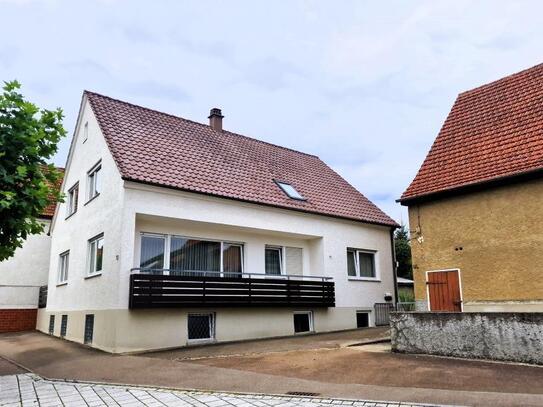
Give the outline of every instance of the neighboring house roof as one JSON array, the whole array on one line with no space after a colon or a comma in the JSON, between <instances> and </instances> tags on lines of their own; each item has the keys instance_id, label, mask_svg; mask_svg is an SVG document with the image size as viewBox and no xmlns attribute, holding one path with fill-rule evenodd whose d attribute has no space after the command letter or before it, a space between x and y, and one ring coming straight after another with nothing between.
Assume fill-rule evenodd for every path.
<instances>
[{"instance_id":1,"label":"neighboring house roof","mask_svg":"<svg viewBox=\"0 0 543 407\"><path fill-rule=\"evenodd\" d=\"M543 63L536 66L491 83L460 94L428 154L415 178L399 200L403 203L410 200L480 184L485 184L543 170Z\"/></svg>"},{"instance_id":2,"label":"neighboring house roof","mask_svg":"<svg viewBox=\"0 0 543 407\"><path fill-rule=\"evenodd\" d=\"M397 277L397 284L400 285L413 285L414 283L414 281L410 279L399 277Z\"/></svg>"},{"instance_id":3,"label":"neighboring house roof","mask_svg":"<svg viewBox=\"0 0 543 407\"><path fill-rule=\"evenodd\" d=\"M57 204L57 202L53 202L47 206L43 211L41 215L43 218L47 218L49 219L53 218ZM58 181L57 185L55 187L56 189L60 189L62 184L63 178L62 180L62 176ZM64 174L64 168L58 167L57 166L57 170ZM51 196L50 194L49 199L53 199L52 194Z\"/></svg>"},{"instance_id":4,"label":"neighboring house roof","mask_svg":"<svg viewBox=\"0 0 543 407\"><path fill-rule=\"evenodd\" d=\"M324 163L318 157L267 143L227 131L217 131L206 125L118 100L91 92L85 91L87 97L123 179L137 182L255 203L391 226L396 226L395 222ZM305 197L306 201L290 199L273 180L290 183Z\"/></svg>"}]
</instances>

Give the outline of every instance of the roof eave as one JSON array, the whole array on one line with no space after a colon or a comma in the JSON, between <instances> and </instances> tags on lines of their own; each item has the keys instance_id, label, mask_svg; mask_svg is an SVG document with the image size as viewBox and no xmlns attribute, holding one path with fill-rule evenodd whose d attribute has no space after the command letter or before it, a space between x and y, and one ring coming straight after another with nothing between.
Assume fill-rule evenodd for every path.
<instances>
[{"instance_id":1,"label":"roof eave","mask_svg":"<svg viewBox=\"0 0 543 407\"><path fill-rule=\"evenodd\" d=\"M443 190L431 192L425 194L421 194L404 198L400 198L395 201L404 206L408 206L436 200L480 191L497 187L509 185L541 178L543 175L543 167L518 173L475 182L468 184Z\"/></svg>"},{"instance_id":2,"label":"roof eave","mask_svg":"<svg viewBox=\"0 0 543 407\"><path fill-rule=\"evenodd\" d=\"M231 197L205 192L186 189L157 183L142 181L137 179L133 179L129 177L121 177L125 181L132 182L140 184L158 187L208 196L240 202L271 207L279 209L288 210L320 216L332 217L333 218L351 221L367 224L387 227L392 229L396 229L400 227L400 225L393 221L395 223L389 223L366 220L344 216L324 213L306 210L299 208L294 208L254 201L239 198Z\"/></svg>"}]
</instances>

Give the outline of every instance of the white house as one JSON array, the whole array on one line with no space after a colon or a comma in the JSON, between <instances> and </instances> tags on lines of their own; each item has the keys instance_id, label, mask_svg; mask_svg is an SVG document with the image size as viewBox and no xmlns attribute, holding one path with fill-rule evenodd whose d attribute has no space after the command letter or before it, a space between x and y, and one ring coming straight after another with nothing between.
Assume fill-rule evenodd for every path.
<instances>
[{"instance_id":1,"label":"white house","mask_svg":"<svg viewBox=\"0 0 543 407\"><path fill-rule=\"evenodd\" d=\"M44 210L39 219L45 225L42 233L28 236L22 246L16 250L14 256L0 263L0 332L12 332L36 329L36 322L40 287L46 286L48 282L51 238L49 234L50 226L56 204L51 204Z\"/></svg>"},{"instance_id":2,"label":"white house","mask_svg":"<svg viewBox=\"0 0 543 407\"><path fill-rule=\"evenodd\" d=\"M112 352L125 352L176 347L200 343L291 335L296 333L333 331L374 325L374 304L394 300L395 286L391 235L396 223L316 157L223 130L221 110L212 108L209 126L85 91L68 159L63 186L66 202L58 206L53 221L47 308L39 310L37 329Z\"/></svg>"}]
</instances>

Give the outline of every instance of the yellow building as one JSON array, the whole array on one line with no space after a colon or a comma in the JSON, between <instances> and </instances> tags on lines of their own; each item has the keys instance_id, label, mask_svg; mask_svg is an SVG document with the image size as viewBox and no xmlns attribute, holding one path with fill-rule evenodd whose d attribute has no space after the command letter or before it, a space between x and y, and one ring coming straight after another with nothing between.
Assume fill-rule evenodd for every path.
<instances>
[{"instance_id":1,"label":"yellow building","mask_svg":"<svg viewBox=\"0 0 543 407\"><path fill-rule=\"evenodd\" d=\"M472 90L460 94L425 160L415 178L399 200L402 205L408 206L411 235L416 302L418 310L447 311L543 311L543 64Z\"/></svg>"}]
</instances>

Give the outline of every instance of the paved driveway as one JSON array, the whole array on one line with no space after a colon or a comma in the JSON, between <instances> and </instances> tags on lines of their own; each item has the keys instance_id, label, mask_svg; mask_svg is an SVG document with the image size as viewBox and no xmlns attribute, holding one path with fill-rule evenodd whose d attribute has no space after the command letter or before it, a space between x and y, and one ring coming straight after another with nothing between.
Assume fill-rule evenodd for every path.
<instances>
[{"instance_id":1,"label":"paved driveway","mask_svg":"<svg viewBox=\"0 0 543 407\"><path fill-rule=\"evenodd\" d=\"M402 404L393 402L331 399L305 397L250 394L240 394L194 391L183 391L167 389L85 383L70 383L59 381L46 380L36 375L30 374L0 376L0 406L10 407L31 405L45 407L66 406L71 407L88 406L93 407L110 406L131 407L142 406L151 407L158 406L199 407L230 407L234 406L247 407L328 407L332 406L377 407L424 406L420 404Z\"/></svg>"},{"instance_id":2,"label":"paved driveway","mask_svg":"<svg viewBox=\"0 0 543 407\"><path fill-rule=\"evenodd\" d=\"M408 355L400 355L383 352L383 346L355 347L336 346L322 349L272 350L264 353L238 352L228 355L217 352L222 347L215 347L214 353L190 358L179 357L180 353L122 356L109 354L35 332L0 335L0 354L28 368L33 372L47 378L114 383L211 391L271 394L285 394L291 392L311 392L323 397L371 400L385 400L424 403L491 406L543 406L543 368L530 366ZM263 341L236 345L242 348L266 346ZM306 339L313 342L319 338L314 337ZM6 370L6 374L17 374ZM211 347L204 352L211 352Z\"/></svg>"}]
</instances>

